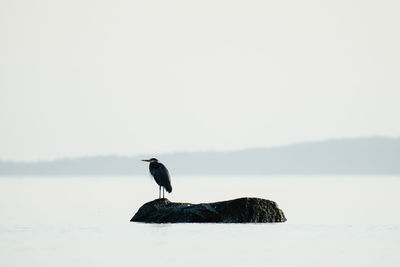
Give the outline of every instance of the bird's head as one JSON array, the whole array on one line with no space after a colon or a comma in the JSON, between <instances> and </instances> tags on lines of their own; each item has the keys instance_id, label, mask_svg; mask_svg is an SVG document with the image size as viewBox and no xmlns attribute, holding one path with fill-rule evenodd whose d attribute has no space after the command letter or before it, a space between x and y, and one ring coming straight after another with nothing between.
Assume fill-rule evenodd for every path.
<instances>
[{"instance_id":1,"label":"bird's head","mask_svg":"<svg viewBox=\"0 0 400 267\"><path fill-rule=\"evenodd\" d=\"M157 162L159 161L155 158L152 158L148 160L143 160L141 161L150 162Z\"/></svg>"}]
</instances>

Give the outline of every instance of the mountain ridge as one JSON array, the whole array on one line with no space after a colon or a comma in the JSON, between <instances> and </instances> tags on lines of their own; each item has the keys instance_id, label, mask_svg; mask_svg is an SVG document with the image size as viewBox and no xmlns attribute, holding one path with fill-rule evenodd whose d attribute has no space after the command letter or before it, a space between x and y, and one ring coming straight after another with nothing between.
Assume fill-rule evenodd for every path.
<instances>
[{"instance_id":1,"label":"mountain ridge","mask_svg":"<svg viewBox=\"0 0 400 267\"><path fill-rule=\"evenodd\" d=\"M167 166L172 174L199 175L216 174L239 175L250 174L272 175L281 174L326 174L395 175L400 174L400 138L384 137L365 137L363 138L353 138L331 139L321 141L300 143L263 148L252 148L230 151L186 152L166 153L157 155L153 154L146 154L131 156L118 156L110 155L81 157L77 158L65 158L53 160L32 162L0 161L0 176L50 175L54 176L75 175L129 175L146 174L148 166L139 160L151 157L156 157Z\"/></svg>"}]
</instances>

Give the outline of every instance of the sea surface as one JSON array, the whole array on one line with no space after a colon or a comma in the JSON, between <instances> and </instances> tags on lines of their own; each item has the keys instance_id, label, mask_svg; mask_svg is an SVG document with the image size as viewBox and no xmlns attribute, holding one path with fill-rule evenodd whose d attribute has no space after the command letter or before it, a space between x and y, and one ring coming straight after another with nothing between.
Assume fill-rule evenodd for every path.
<instances>
[{"instance_id":1,"label":"sea surface","mask_svg":"<svg viewBox=\"0 0 400 267\"><path fill-rule=\"evenodd\" d=\"M158 197L158 187L149 176L126 177L0 177L0 267L15 266L61 266L96 266L253 266L325 266L373 266L400 267L400 177L392 176L204 176L172 176L173 193L166 196L171 200L197 203L224 200L246 196L266 198L276 201L288 219L286 223L266 224L154 224L132 223L130 219L141 205Z\"/></svg>"}]
</instances>

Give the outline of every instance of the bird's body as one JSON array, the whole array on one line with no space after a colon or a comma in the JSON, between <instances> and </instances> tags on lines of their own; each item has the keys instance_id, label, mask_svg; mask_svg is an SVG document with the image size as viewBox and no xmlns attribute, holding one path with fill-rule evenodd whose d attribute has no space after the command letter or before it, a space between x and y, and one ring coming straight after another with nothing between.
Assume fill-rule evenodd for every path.
<instances>
[{"instance_id":1,"label":"bird's body","mask_svg":"<svg viewBox=\"0 0 400 267\"><path fill-rule=\"evenodd\" d=\"M172 188L170 180L170 176L168 171L166 167L161 163L157 162L151 162L149 166L149 169L151 174L154 178L157 184L163 187L167 190L168 194L172 192Z\"/></svg>"},{"instance_id":2,"label":"bird's body","mask_svg":"<svg viewBox=\"0 0 400 267\"><path fill-rule=\"evenodd\" d=\"M167 169L162 163L158 162L158 160L154 158L153 158L149 160L141 160L143 161L150 162L149 167L150 172L156 182L159 186L159 198L161 198L161 188L163 188L163 198L164 196L164 188L166 189L168 193L172 193L172 188L171 184L169 171Z\"/></svg>"}]
</instances>

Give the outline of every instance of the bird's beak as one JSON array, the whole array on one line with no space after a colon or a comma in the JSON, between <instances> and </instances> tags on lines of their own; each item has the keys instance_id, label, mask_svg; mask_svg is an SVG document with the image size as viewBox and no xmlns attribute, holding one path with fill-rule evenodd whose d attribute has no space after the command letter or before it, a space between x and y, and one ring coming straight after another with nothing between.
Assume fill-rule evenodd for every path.
<instances>
[{"instance_id":1,"label":"bird's beak","mask_svg":"<svg viewBox=\"0 0 400 267\"><path fill-rule=\"evenodd\" d=\"M150 160L149 160L143 160L141 161L150 162Z\"/></svg>"}]
</instances>

